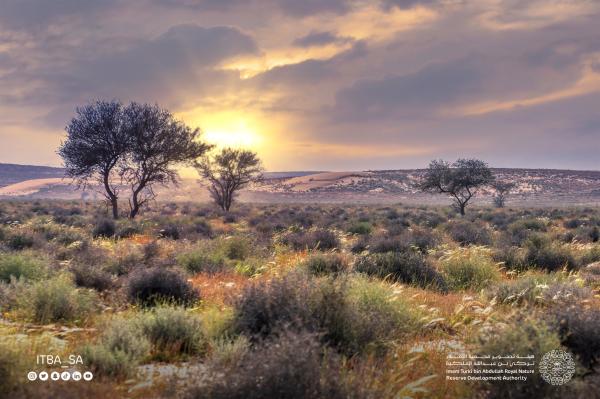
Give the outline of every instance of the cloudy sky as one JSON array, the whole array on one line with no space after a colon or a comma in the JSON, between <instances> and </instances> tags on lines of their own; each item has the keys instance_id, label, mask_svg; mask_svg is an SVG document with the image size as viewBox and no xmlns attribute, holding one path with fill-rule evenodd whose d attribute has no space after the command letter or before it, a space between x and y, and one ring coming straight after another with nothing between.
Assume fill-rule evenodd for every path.
<instances>
[{"instance_id":1,"label":"cloudy sky","mask_svg":"<svg viewBox=\"0 0 600 399\"><path fill-rule=\"evenodd\" d=\"M526 167L600 169L600 2L596 0L65 0L1 0L0 5L0 162L61 165L55 152L75 107L96 99L116 99L160 103L190 125L203 129L206 139L221 145L244 145L258 151L268 170L355 170L423 167L433 158L479 157L498 167Z\"/></svg>"}]
</instances>

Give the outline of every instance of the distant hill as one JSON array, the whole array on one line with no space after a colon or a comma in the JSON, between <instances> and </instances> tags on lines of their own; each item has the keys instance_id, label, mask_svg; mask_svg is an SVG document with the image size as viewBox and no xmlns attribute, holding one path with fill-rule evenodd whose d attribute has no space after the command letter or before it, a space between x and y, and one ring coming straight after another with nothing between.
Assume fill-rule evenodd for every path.
<instances>
[{"instance_id":1,"label":"distant hill","mask_svg":"<svg viewBox=\"0 0 600 399\"><path fill-rule=\"evenodd\" d=\"M0 187L6 186L23 181L35 179L60 178L64 176L64 168L41 166L24 165L14 164L0 163Z\"/></svg>"},{"instance_id":2,"label":"distant hill","mask_svg":"<svg viewBox=\"0 0 600 399\"><path fill-rule=\"evenodd\" d=\"M447 196L422 193L414 187L424 172L423 168L407 170L379 170L336 172L298 171L265 173L263 181L248 188L240 197L241 201L274 203L278 202L295 203L385 203L448 204ZM515 182L516 187L510 196L508 203L512 205L542 205L546 206L573 205L600 206L600 171L587 171L536 169L496 169L492 171L498 180ZM85 190L76 190L69 179L62 179L65 169L39 166L0 164L0 198L101 198L101 189L90 187ZM200 179L182 179L178 186L157 187L158 199L177 201L209 201L205 183ZM488 189L481 189L474 202L490 205L493 193Z\"/></svg>"}]
</instances>

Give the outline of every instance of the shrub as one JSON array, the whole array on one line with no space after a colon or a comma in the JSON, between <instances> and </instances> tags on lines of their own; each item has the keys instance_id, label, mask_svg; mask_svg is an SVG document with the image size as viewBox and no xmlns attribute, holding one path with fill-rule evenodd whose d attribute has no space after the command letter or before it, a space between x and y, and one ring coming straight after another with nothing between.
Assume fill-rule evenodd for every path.
<instances>
[{"instance_id":1,"label":"shrub","mask_svg":"<svg viewBox=\"0 0 600 399\"><path fill-rule=\"evenodd\" d=\"M521 248L513 246L495 248L492 253L492 258L497 262L503 264L505 268L515 271L524 271L527 267L525 259L525 253Z\"/></svg>"},{"instance_id":2,"label":"shrub","mask_svg":"<svg viewBox=\"0 0 600 399\"><path fill-rule=\"evenodd\" d=\"M306 277L298 273L292 273L280 278L273 279L269 282L262 282L249 285L244 290L241 296L235 303L235 314L234 327L235 331L246 334L255 338L265 338L284 326L313 329L310 310L306 301L310 296L309 282Z\"/></svg>"},{"instance_id":3,"label":"shrub","mask_svg":"<svg viewBox=\"0 0 600 399\"><path fill-rule=\"evenodd\" d=\"M335 275L346 271L348 267L348 262L345 257L337 253L330 253L326 254L314 254L304 261L303 265L308 271L314 275Z\"/></svg>"},{"instance_id":4,"label":"shrub","mask_svg":"<svg viewBox=\"0 0 600 399\"><path fill-rule=\"evenodd\" d=\"M249 242L245 238L239 237L231 237L226 241L225 248L225 254L229 259L238 260L243 260L247 258L250 254L251 250L251 246Z\"/></svg>"},{"instance_id":5,"label":"shrub","mask_svg":"<svg viewBox=\"0 0 600 399\"><path fill-rule=\"evenodd\" d=\"M517 245L521 245L524 241L528 239L531 234L535 232L543 232L547 230L546 222L540 219L534 218L528 218L519 220L512 223L508 226L508 231L510 235L510 239L512 244Z\"/></svg>"},{"instance_id":6,"label":"shrub","mask_svg":"<svg viewBox=\"0 0 600 399\"><path fill-rule=\"evenodd\" d=\"M523 319L503 328L497 327L491 330L485 330L479 338L478 355L489 356L512 353L533 355L537 361L547 352L561 348L559 338L545 323L531 319ZM506 398L525 399L537 397L549 398L560 397L560 388L549 384L544 381L539 373L529 374L526 381L493 381L485 385L488 392L486 397L502 399Z\"/></svg>"},{"instance_id":7,"label":"shrub","mask_svg":"<svg viewBox=\"0 0 600 399\"><path fill-rule=\"evenodd\" d=\"M373 237L369 244L369 251L372 253L402 252L406 251L408 248L408 244L403 240L398 237L377 236Z\"/></svg>"},{"instance_id":8,"label":"shrub","mask_svg":"<svg viewBox=\"0 0 600 399\"><path fill-rule=\"evenodd\" d=\"M215 367L203 382L187 391L183 398L192 399L239 399L287 398L285 399L360 398L362 390L358 384L351 385L342 373L340 360L333 354L325 352L316 338L312 334L287 332L276 339L265 342L244 356L239 362L223 367Z\"/></svg>"},{"instance_id":9,"label":"shrub","mask_svg":"<svg viewBox=\"0 0 600 399\"><path fill-rule=\"evenodd\" d=\"M72 274L73 272L75 284L80 287L92 288L98 291L105 291L113 285L111 274L99 268L86 263L87 264L80 264L74 265L71 269Z\"/></svg>"},{"instance_id":10,"label":"shrub","mask_svg":"<svg viewBox=\"0 0 600 399\"><path fill-rule=\"evenodd\" d=\"M342 353L350 356L360 353L371 352L380 353L386 349L389 345L394 340L415 332L419 331L423 314L408 303L394 296L391 288L380 281L371 281L366 278L354 278L348 281L336 280L326 280L319 283L312 297L312 312L320 331L323 335L322 340Z\"/></svg>"},{"instance_id":11,"label":"shrub","mask_svg":"<svg viewBox=\"0 0 600 399\"><path fill-rule=\"evenodd\" d=\"M127 222L120 224L116 230L115 236L120 239L132 237L132 236L143 233L140 226L131 221L127 221Z\"/></svg>"},{"instance_id":12,"label":"shrub","mask_svg":"<svg viewBox=\"0 0 600 399\"><path fill-rule=\"evenodd\" d=\"M439 243L440 239L434 231L424 228L415 227L410 231L405 234L405 240L408 241L411 247L415 247L425 254L428 250L436 247Z\"/></svg>"},{"instance_id":13,"label":"shrub","mask_svg":"<svg viewBox=\"0 0 600 399\"><path fill-rule=\"evenodd\" d=\"M38 280L42 278L46 275L47 269L46 265L38 259L26 254L0 254L0 281L10 282L11 277L17 279Z\"/></svg>"},{"instance_id":14,"label":"shrub","mask_svg":"<svg viewBox=\"0 0 600 399\"><path fill-rule=\"evenodd\" d=\"M525 261L527 265L549 271L554 271L559 270L565 267L570 270L575 269L577 265L575 260L568 248L551 242L546 236L538 235L532 235L526 243L526 250Z\"/></svg>"},{"instance_id":15,"label":"shrub","mask_svg":"<svg viewBox=\"0 0 600 399\"><path fill-rule=\"evenodd\" d=\"M221 271L225 268L225 259L218 253L212 252L207 248L198 248L186 253L184 253L177 257L177 263L190 273L194 274L199 273L217 273Z\"/></svg>"},{"instance_id":16,"label":"shrub","mask_svg":"<svg viewBox=\"0 0 600 399\"><path fill-rule=\"evenodd\" d=\"M19 386L23 384L27 366L22 358L22 351L24 348L17 347L11 342L5 342L0 341L0 397L12 397L12 393L19 388Z\"/></svg>"},{"instance_id":17,"label":"shrub","mask_svg":"<svg viewBox=\"0 0 600 399\"><path fill-rule=\"evenodd\" d=\"M446 230L452 239L461 245L465 246L468 245L489 245L491 242L491 236L489 230L483 226L476 224L477 223L461 220L454 220L447 223Z\"/></svg>"},{"instance_id":18,"label":"shrub","mask_svg":"<svg viewBox=\"0 0 600 399\"><path fill-rule=\"evenodd\" d=\"M349 227L347 231L350 233L355 234L364 235L369 234L373 231L373 226L368 222L356 222Z\"/></svg>"},{"instance_id":19,"label":"shrub","mask_svg":"<svg viewBox=\"0 0 600 399\"><path fill-rule=\"evenodd\" d=\"M177 240L180 238L180 234L179 229L176 225L167 225L159 230L158 235L159 238L166 238L170 239Z\"/></svg>"},{"instance_id":20,"label":"shrub","mask_svg":"<svg viewBox=\"0 0 600 399\"><path fill-rule=\"evenodd\" d=\"M34 321L43 324L51 322L65 322L80 321L91 313L95 306L96 296L90 291L76 288L73 283L70 276L63 274L48 280L37 282L28 289L21 300L21 306L29 317Z\"/></svg>"},{"instance_id":21,"label":"shrub","mask_svg":"<svg viewBox=\"0 0 600 399\"><path fill-rule=\"evenodd\" d=\"M147 313L141 318L141 328L144 334L152 344L159 356L170 353L180 354L178 353L192 354L199 353L204 349L205 341L202 332L200 319L192 314L188 313L185 309L176 307L160 306Z\"/></svg>"},{"instance_id":22,"label":"shrub","mask_svg":"<svg viewBox=\"0 0 600 399\"><path fill-rule=\"evenodd\" d=\"M140 360L149 354L150 344L139 328L134 320L129 320L117 318L112 320L100 337L99 342L93 345L87 345L83 347L82 354L85 364L89 366L94 373L104 376L116 378L123 378L131 376Z\"/></svg>"},{"instance_id":23,"label":"shrub","mask_svg":"<svg viewBox=\"0 0 600 399\"><path fill-rule=\"evenodd\" d=\"M514 305L540 305L544 306L552 304L566 304L578 301L590 297L591 291L569 278L562 281L555 276L543 274L528 274L513 281L501 282L494 286L490 287L487 293L489 298L497 297L498 303Z\"/></svg>"},{"instance_id":24,"label":"shrub","mask_svg":"<svg viewBox=\"0 0 600 399\"><path fill-rule=\"evenodd\" d=\"M307 231L306 230L294 231L290 231L282 235L281 240L282 244L289 245L296 250L309 249L314 249L325 250L338 248L340 244L339 240L334 233L326 229L315 229Z\"/></svg>"},{"instance_id":25,"label":"shrub","mask_svg":"<svg viewBox=\"0 0 600 399\"><path fill-rule=\"evenodd\" d=\"M104 218L97 221L94 226L92 232L92 236L95 238L102 237L109 238L114 236L116 229L115 222L111 219Z\"/></svg>"},{"instance_id":26,"label":"shrub","mask_svg":"<svg viewBox=\"0 0 600 399\"><path fill-rule=\"evenodd\" d=\"M427 262L426 258L420 253L411 251L401 253L390 252L359 257L355 265L355 271L382 278L390 277L396 281L402 282L419 286L425 288L430 288L442 291L447 291L447 286L443 277L431 266Z\"/></svg>"},{"instance_id":27,"label":"shrub","mask_svg":"<svg viewBox=\"0 0 600 399\"><path fill-rule=\"evenodd\" d=\"M489 250L481 247L470 247L468 248L462 248L452 251L448 251L440 260L442 269L445 275L449 288L453 290L478 290L486 287L500 278L500 273L497 266L491 259Z\"/></svg>"},{"instance_id":28,"label":"shrub","mask_svg":"<svg viewBox=\"0 0 600 399\"><path fill-rule=\"evenodd\" d=\"M594 309L587 310L581 309L579 305L572 304L571 306L557 308L552 316L551 323L559 335L562 344L571 350L578 358L582 364L592 372L600 362L600 337L597 332L600 331L600 310Z\"/></svg>"},{"instance_id":29,"label":"shrub","mask_svg":"<svg viewBox=\"0 0 600 399\"><path fill-rule=\"evenodd\" d=\"M14 233L9 235L6 241L8 248L18 251L28 248L31 248L34 244L34 238L30 235L26 233L22 232Z\"/></svg>"},{"instance_id":30,"label":"shrub","mask_svg":"<svg viewBox=\"0 0 600 399\"><path fill-rule=\"evenodd\" d=\"M130 301L145 306L153 306L161 302L170 302L183 305L190 305L199 299L199 292L186 280L185 276L181 273L175 270L159 267L154 267L149 269L138 269L132 272L127 282L127 294Z\"/></svg>"}]
</instances>

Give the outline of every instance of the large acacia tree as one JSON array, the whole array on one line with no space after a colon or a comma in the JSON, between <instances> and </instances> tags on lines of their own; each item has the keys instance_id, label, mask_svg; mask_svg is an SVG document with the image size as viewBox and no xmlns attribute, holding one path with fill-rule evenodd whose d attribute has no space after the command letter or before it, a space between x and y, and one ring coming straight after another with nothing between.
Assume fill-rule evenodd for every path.
<instances>
[{"instance_id":1,"label":"large acacia tree","mask_svg":"<svg viewBox=\"0 0 600 399\"><path fill-rule=\"evenodd\" d=\"M178 175L174 167L178 165L193 165L196 159L204 155L212 146L200 141L200 130L190 128L183 123L176 120L170 112L156 105L140 104L134 102L127 106L123 111L124 121L123 126L129 141L129 148L128 155L122 174L131 189L131 196L129 200L130 210L129 217L134 218L138 213L141 206L155 197L153 188L155 184L177 183Z\"/></svg>"},{"instance_id":2,"label":"large acacia tree","mask_svg":"<svg viewBox=\"0 0 600 399\"><path fill-rule=\"evenodd\" d=\"M205 156L196 166L200 174L208 180L209 184L208 188L212 198L219 207L228 212L239 191L253 182L260 180L262 176L262 169L260 160L256 153L248 150L238 149L226 148L212 157Z\"/></svg>"},{"instance_id":3,"label":"large acacia tree","mask_svg":"<svg viewBox=\"0 0 600 399\"><path fill-rule=\"evenodd\" d=\"M483 161L475 159L459 159L452 164L442 160L435 160L431 162L426 170L423 178L419 184L420 189L427 192L434 192L444 194L448 194L453 200L461 215L465 215L465 208L480 187L488 185L494 181L494 177L488 165Z\"/></svg>"},{"instance_id":4,"label":"large acacia tree","mask_svg":"<svg viewBox=\"0 0 600 399\"><path fill-rule=\"evenodd\" d=\"M129 185L131 191L129 201L129 217L134 218L144 204L155 197L153 188L155 184L176 183L178 177L175 167L184 164L192 164L208 150L212 147L200 141L200 130L190 128L183 123L176 120L170 112L155 105L132 103L126 106L116 101L111 102L99 101L76 110L76 116L67 127L67 140L62 143L58 151L63 159L68 175L74 178L79 184L100 183L104 188L106 197L112 205L113 217L118 218L119 189Z\"/></svg>"},{"instance_id":5,"label":"large acacia tree","mask_svg":"<svg viewBox=\"0 0 600 399\"><path fill-rule=\"evenodd\" d=\"M62 142L57 153L62 157L67 175L75 180L81 188L91 184L97 184L103 187L105 197L111 206L114 219L119 217L118 207L120 176L120 168L129 149L129 139L123 128L122 105L119 101L99 101L76 109L76 115L66 127L67 135L66 141Z\"/></svg>"}]
</instances>

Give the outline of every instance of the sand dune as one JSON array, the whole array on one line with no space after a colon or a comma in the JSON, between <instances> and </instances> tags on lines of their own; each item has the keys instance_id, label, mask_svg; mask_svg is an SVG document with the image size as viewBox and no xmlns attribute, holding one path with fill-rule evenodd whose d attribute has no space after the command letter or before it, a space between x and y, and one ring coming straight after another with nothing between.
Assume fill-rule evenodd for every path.
<instances>
[{"instance_id":1,"label":"sand dune","mask_svg":"<svg viewBox=\"0 0 600 399\"><path fill-rule=\"evenodd\" d=\"M46 178L44 179L35 179L27 180L0 188L0 196L20 196L29 195L37 192L42 189L47 188L51 186L65 184L69 182L61 178Z\"/></svg>"}]
</instances>

